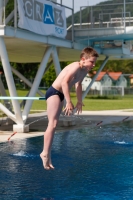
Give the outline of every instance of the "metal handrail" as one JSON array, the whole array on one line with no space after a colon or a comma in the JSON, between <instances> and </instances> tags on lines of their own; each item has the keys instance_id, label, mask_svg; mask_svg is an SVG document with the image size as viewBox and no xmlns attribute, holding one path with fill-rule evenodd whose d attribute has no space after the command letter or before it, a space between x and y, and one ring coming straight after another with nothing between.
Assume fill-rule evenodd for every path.
<instances>
[{"instance_id":1,"label":"metal handrail","mask_svg":"<svg viewBox=\"0 0 133 200\"><path fill-rule=\"evenodd\" d=\"M87 27L90 29L90 28L94 28L94 25L98 23L99 23L99 27L100 29L102 25L106 20L103 19L103 15L106 15L106 13L102 12L101 8L100 10L94 10L95 7L99 7L110 6L110 9L107 10L111 10L111 6L119 5L123 5L122 12L118 12L118 10L116 13L112 13L113 14L117 14L121 15L119 18L121 17L123 24L121 25L123 25L125 30L126 30L127 22L133 22L132 21L131 13L127 11L126 10L126 5L133 4L133 2L127 2L124 0L124 2L122 3L116 3L102 4L91 6L81 6L80 9L80 27L81 29L83 24L82 19L82 12L86 7L86 9L89 8L89 10L88 14L90 14L90 21L91 19L90 24L92 26ZM100 23L99 22L95 22L95 14L93 17L93 13L95 12L99 12ZM107 12L107 14L110 21L111 18L111 13L109 12ZM129 16L128 20L130 21L127 21L127 17L126 14L130 15ZM105 23L112 24L112 21L108 22ZM129 24L128 26L130 26L130 23ZM89 24L89 21L88 22Z\"/></svg>"}]
</instances>

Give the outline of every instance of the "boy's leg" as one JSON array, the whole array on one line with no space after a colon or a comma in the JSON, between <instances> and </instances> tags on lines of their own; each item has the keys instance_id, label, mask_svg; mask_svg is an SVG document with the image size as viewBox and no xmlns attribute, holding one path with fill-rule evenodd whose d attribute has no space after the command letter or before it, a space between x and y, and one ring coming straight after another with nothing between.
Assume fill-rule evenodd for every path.
<instances>
[{"instance_id":1,"label":"boy's leg","mask_svg":"<svg viewBox=\"0 0 133 200\"><path fill-rule=\"evenodd\" d=\"M40 155L42 159L45 170L46 169L54 168L51 162L51 148L54 134L57 123L63 106L63 101L61 102L59 97L60 96L54 95L47 99L47 110L48 122L49 120L47 128L44 134L44 146L43 151Z\"/></svg>"}]
</instances>

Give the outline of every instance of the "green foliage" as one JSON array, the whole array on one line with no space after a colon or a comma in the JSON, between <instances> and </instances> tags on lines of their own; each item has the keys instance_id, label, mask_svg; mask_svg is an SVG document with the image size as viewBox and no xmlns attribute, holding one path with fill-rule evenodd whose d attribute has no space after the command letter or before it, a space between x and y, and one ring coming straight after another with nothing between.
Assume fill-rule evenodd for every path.
<instances>
[{"instance_id":1,"label":"green foliage","mask_svg":"<svg viewBox=\"0 0 133 200\"><path fill-rule=\"evenodd\" d=\"M11 12L12 11L14 10L14 0L9 0L6 6L6 11L5 9L6 13L5 12L6 18Z\"/></svg>"},{"instance_id":2,"label":"green foliage","mask_svg":"<svg viewBox=\"0 0 133 200\"><path fill-rule=\"evenodd\" d=\"M45 83L48 88L51 84L52 86L52 84L56 77L55 69L54 66L51 66L47 72L45 73L44 78Z\"/></svg>"},{"instance_id":3,"label":"green foliage","mask_svg":"<svg viewBox=\"0 0 133 200\"><path fill-rule=\"evenodd\" d=\"M9 0L6 6L5 13L5 17L7 17L14 9L14 0ZM14 19L13 17L12 21L11 21L7 24L13 26L14 24Z\"/></svg>"},{"instance_id":4,"label":"green foliage","mask_svg":"<svg viewBox=\"0 0 133 200\"><path fill-rule=\"evenodd\" d=\"M11 63L12 66L16 69L28 79L33 78L34 78L38 69L39 64L37 63L25 63L27 64L19 63Z\"/></svg>"},{"instance_id":5,"label":"green foliage","mask_svg":"<svg viewBox=\"0 0 133 200\"><path fill-rule=\"evenodd\" d=\"M112 99L116 99L114 100L118 99L122 99L121 98L120 96L103 96L97 95L99 96L88 96L85 98L94 99L107 99L105 100Z\"/></svg>"},{"instance_id":6,"label":"green foliage","mask_svg":"<svg viewBox=\"0 0 133 200\"><path fill-rule=\"evenodd\" d=\"M133 74L133 66L132 68L133 64L133 61L131 60L109 60L103 70L103 71L116 72L122 72L124 74ZM96 65L93 69L93 71L97 71L101 65L103 61L97 61Z\"/></svg>"}]
</instances>

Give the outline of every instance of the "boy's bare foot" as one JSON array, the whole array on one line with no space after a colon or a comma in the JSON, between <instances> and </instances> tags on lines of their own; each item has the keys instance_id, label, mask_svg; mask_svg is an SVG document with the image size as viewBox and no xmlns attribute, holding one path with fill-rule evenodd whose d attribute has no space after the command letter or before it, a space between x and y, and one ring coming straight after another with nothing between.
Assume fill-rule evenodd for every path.
<instances>
[{"instance_id":1,"label":"boy's bare foot","mask_svg":"<svg viewBox=\"0 0 133 200\"><path fill-rule=\"evenodd\" d=\"M42 158L43 165L46 170L54 169L54 167L51 162L51 160L47 154L46 156L43 152L40 154L41 160Z\"/></svg>"}]
</instances>

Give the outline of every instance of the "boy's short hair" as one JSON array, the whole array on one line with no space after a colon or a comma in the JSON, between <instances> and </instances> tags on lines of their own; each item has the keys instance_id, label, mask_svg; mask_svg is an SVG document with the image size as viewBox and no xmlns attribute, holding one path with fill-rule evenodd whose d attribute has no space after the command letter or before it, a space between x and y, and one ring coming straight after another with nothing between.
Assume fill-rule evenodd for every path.
<instances>
[{"instance_id":1,"label":"boy's short hair","mask_svg":"<svg viewBox=\"0 0 133 200\"><path fill-rule=\"evenodd\" d=\"M80 55L80 60L83 56L84 57L87 59L90 57L99 57L98 53L91 47L87 47L83 49Z\"/></svg>"}]
</instances>

